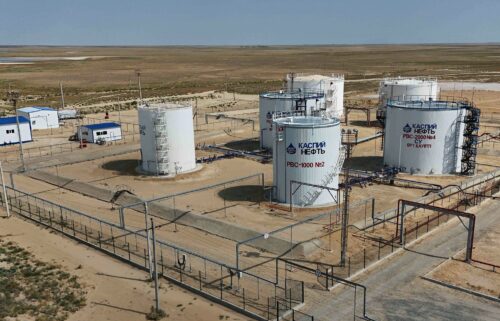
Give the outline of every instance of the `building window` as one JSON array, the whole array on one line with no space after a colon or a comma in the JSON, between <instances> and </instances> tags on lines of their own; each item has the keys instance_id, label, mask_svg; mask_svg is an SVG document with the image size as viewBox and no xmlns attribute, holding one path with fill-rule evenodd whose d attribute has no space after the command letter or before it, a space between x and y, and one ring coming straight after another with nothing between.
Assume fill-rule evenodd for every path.
<instances>
[{"instance_id":1,"label":"building window","mask_svg":"<svg viewBox=\"0 0 500 321\"><path fill-rule=\"evenodd\" d=\"M96 135L99 136L103 135L107 135L107 131L102 131L100 132L96 132Z\"/></svg>"},{"instance_id":2,"label":"building window","mask_svg":"<svg viewBox=\"0 0 500 321\"><path fill-rule=\"evenodd\" d=\"M32 125L35 125L36 124L36 120L32 120Z\"/></svg>"},{"instance_id":3,"label":"building window","mask_svg":"<svg viewBox=\"0 0 500 321\"><path fill-rule=\"evenodd\" d=\"M6 130L6 133L9 134L14 134L15 132L15 130L13 129L10 129Z\"/></svg>"}]
</instances>

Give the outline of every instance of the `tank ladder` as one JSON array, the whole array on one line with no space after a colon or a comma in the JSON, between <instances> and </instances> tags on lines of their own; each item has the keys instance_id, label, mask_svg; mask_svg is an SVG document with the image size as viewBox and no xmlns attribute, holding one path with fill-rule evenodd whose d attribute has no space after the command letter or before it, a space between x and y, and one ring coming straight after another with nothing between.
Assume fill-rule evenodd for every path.
<instances>
[{"instance_id":1,"label":"tank ladder","mask_svg":"<svg viewBox=\"0 0 500 321\"><path fill-rule=\"evenodd\" d=\"M461 167L461 175L472 175L475 173L476 165L477 148L478 140L478 135L480 119L480 109L476 108L471 104L466 109L466 114L464 118L464 127L462 148Z\"/></svg>"},{"instance_id":2,"label":"tank ladder","mask_svg":"<svg viewBox=\"0 0 500 321\"><path fill-rule=\"evenodd\" d=\"M336 163L329 172L325 175L321 181L321 186L328 186L333 180L337 176L338 176L342 169L342 167L346 157L346 149L343 145L339 150L339 156ZM320 188L316 188L312 191L306 192L299 203L299 205L304 206L308 206L314 203L323 191L324 190Z\"/></svg>"},{"instance_id":3,"label":"tank ladder","mask_svg":"<svg viewBox=\"0 0 500 321\"><path fill-rule=\"evenodd\" d=\"M156 163L157 175L165 175L169 173L169 147L167 131L167 122L165 118L158 117L154 122L155 138L156 159Z\"/></svg>"}]
</instances>

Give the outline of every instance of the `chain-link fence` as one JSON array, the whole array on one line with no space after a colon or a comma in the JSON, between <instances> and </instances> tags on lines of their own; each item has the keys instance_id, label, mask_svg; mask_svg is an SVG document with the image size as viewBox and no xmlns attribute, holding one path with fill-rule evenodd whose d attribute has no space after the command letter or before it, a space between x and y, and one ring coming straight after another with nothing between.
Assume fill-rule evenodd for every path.
<instances>
[{"instance_id":1,"label":"chain-link fence","mask_svg":"<svg viewBox=\"0 0 500 321\"><path fill-rule=\"evenodd\" d=\"M137 267L149 270L152 260L150 253L151 246L155 246L157 255L157 271L165 278L180 283L194 292L198 292L208 296L217 302L221 302L232 307L236 310L261 320L275 319L284 310L284 306L278 307L278 302L288 302L288 309L292 310L294 306L304 302L303 287L300 281L286 282L282 285L246 271L237 270L231 266L178 247L158 239L153 245L149 245L148 238L144 230L140 231L129 230L120 226L71 209L26 193L11 187L7 187L7 196L11 211L21 216L58 231L65 235L105 252ZM4 195L0 195L1 205L5 206Z\"/></svg>"}]
</instances>

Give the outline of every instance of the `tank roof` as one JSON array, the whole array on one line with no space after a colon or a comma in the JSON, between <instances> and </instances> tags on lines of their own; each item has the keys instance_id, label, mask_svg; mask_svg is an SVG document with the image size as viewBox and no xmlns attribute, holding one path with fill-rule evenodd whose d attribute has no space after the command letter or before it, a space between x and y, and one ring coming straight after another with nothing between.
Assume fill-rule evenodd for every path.
<instances>
[{"instance_id":1,"label":"tank roof","mask_svg":"<svg viewBox=\"0 0 500 321\"><path fill-rule=\"evenodd\" d=\"M385 85L416 85L430 83L435 83L437 82L437 78L424 77L410 77L406 78L400 77L396 77L394 78L384 78L382 82Z\"/></svg>"},{"instance_id":2,"label":"tank roof","mask_svg":"<svg viewBox=\"0 0 500 321\"><path fill-rule=\"evenodd\" d=\"M399 108L417 109L436 110L455 109L468 108L473 106L465 101L454 101L432 100L421 100L403 101L389 100L386 107Z\"/></svg>"},{"instance_id":3,"label":"tank roof","mask_svg":"<svg viewBox=\"0 0 500 321\"><path fill-rule=\"evenodd\" d=\"M341 74L333 74L328 76L324 75L316 74L306 74L296 73L294 79L297 80L303 81L316 80L343 80L345 75Z\"/></svg>"},{"instance_id":4,"label":"tank roof","mask_svg":"<svg viewBox=\"0 0 500 321\"><path fill-rule=\"evenodd\" d=\"M278 91L276 92L267 92L260 94L260 97L272 99L316 99L323 98L325 94L321 91Z\"/></svg>"},{"instance_id":5,"label":"tank roof","mask_svg":"<svg viewBox=\"0 0 500 321\"><path fill-rule=\"evenodd\" d=\"M336 118L330 118L311 116L294 116L290 117L279 118L274 120L275 123L283 126L292 127L302 127L306 128L313 127L325 127L336 126L340 124L340 120Z\"/></svg>"},{"instance_id":6,"label":"tank roof","mask_svg":"<svg viewBox=\"0 0 500 321\"><path fill-rule=\"evenodd\" d=\"M150 104L144 104L140 106L139 107L139 108L148 109L168 109L187 108L191 108L192 106L187 104L169 103L154 103Z\"/></svg>"}]
</instances>

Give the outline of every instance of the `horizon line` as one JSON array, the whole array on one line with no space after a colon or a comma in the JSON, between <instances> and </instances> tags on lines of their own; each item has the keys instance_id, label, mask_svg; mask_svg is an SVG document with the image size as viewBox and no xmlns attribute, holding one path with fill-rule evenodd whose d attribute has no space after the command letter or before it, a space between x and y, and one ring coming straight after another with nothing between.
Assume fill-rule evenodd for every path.
<instances>
[{"instance_id":1,"label":"horizon line","mask_svg":"<svg viewBox=\"0 0 500 321\"><path fill-rule=\"evenodd\" d=\"M152 45L144 44L109 44L105 45L101 44L78 44L80 45L72 44L0 44L0 48L10 47L8 48L17 47L322 47L330 47L341 46L345 47L362 46L410 46L425 45L429 46L444 45L500 45L500 41L493 42L433 42L411 43L334 43L326 44L328 43L308 44L156 44Z\"/></svg>"}]
</instances>

